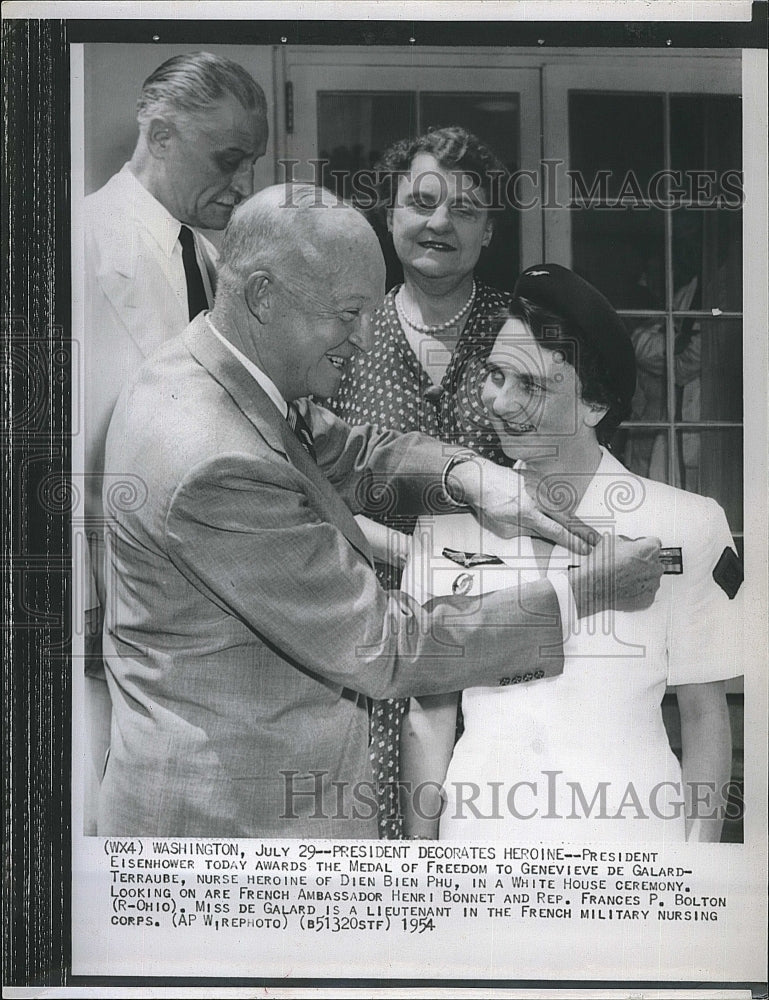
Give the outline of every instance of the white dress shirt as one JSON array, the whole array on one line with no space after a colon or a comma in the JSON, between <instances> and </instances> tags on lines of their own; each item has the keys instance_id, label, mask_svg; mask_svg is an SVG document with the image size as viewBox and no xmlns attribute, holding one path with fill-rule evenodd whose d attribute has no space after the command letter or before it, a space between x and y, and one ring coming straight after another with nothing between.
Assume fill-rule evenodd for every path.
<instances>
[{"instance_id":1,"label":"white dress shirt","mask_svg":"<svg viewBox=\"0 0 769 1000\"><path fill-rule=\"evenodd\" d=\"M281 415L286 419L288 415L288 404L275 384L265 372L257 366L216 329L208 314L206 319L210 329L216 336L241 363L260 386L275 405Z\"/></svg>"},{"instance_id":2,"label":"white dress shirt","mask_svg":"<svg viewBox=\"0 0 769 1000\"><path fill-rule=\"evenodd\" d=\"M130 170L129 165L125 163L120 173L133 204L134 220L147 236L146 247L162 270L183 308L187 310L187 287L179 235L182 223L173 217L164 206L151 195ZM201 247L200 236L189 226L193 234L196 255L209 304L213 304L213 291L210 268L211 264Z\"/></svg>"}]
</instances>

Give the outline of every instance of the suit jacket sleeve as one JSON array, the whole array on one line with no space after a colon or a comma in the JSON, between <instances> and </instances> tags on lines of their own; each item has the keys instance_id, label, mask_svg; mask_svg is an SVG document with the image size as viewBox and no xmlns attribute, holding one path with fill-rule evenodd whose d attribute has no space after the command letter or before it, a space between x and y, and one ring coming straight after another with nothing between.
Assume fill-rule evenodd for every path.
<instances>
[{"instance_id":1,"label":"suit jacket sleeve","mask_svg":"<svg viewBox=\"0 0 769 1000\"><path fill-rule=\"evenodd\" d=\"M280 457L223 454L192 469L173 494L166 519L165 540L169 557L186 578L219 606L240 619L263 641L296 667L376 698L448 692L479 684L496 685L554 675L562 671L562 633L557 600L551 585L544 580L518 592L499 592L475 598L451 596L435 599L423 608L402 593L382 590L370 565L337 528L314 511L304 476Z\"/></svg>"},{"instance_id":2,"label":"suit jacket sleeve","mask_svg":"<svg viewBox=\"0 0 769 1000\"><path fill-rule=\"evenodd\" d=\"M349 425L323 407L305 402L305 417L312 427L318 462L324 473L354 513L381 515L396 512L403 514L444 513L455 511L456 507L447 501L441 486L441 474L450 456L456 452L466 450L448 445L419 432L402 433L378 428L372 425Z\"/></svg>"}]
</instances>

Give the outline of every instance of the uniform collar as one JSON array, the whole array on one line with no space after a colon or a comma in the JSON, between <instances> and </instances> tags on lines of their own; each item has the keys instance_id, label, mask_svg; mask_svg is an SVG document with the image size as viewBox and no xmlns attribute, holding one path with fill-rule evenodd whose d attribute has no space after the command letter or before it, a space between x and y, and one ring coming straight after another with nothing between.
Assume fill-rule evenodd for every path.
<instances>
[{"instance_id":1,"label":"uniform collar","mask_svg":"<svg viewBox=\"0 0 769 1000\"><path fill-rule=\"evenodd\" d=\"M639 478L629 471L603 446L599 446L601 454L599 465L590 480L573 514L581 519L604 518L609 511L616 510L617 501L621 502L621 497L615 498L614 494L618 488L618 478L626 483L625 488L635 493L637 488L633 483L640 485ZM525 470L525 461L518 460L513 467L517 471Z\"/></svg>"},{"instance_id":2,"label":"uniform collar","mask_svg":"<svg viewBox=\"0 0 769 1000\"><path fill-rule=\"evenodd\" d=\"M605 447L601 446L602 457L598 467L591 479L575 511L576 516L584 520L603 519L610 515L613 521L626 505L622 495L627 494L626 500L631 501L633 497L639 495L639 486L642 494L643 489L637 476L626 469Z\"/></svg>"}]
</instances>

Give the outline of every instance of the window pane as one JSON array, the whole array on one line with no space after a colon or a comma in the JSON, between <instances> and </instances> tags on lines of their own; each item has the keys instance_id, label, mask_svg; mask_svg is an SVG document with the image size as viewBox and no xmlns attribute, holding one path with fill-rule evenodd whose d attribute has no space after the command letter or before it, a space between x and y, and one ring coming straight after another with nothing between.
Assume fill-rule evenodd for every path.
<instances>
[{"instance_id":1,"label":"window pane","mask_svg":"<svg viewBox=\"0 0 769 1000\"><path fill-rule=\"evenodd\" d=\"M680 422L705 421L743 421L742 366L742 329L740 321L708 318L674 317L675 337L674 341L673 374L675 386L675 420ZM623 317L635 348L637 367L637 386L630 420L647 422L667 419L668 412L666 330L666 319L662 317Z\"/></svg>"},{"instance_id":2,"label":"window pane","mask_svg":"<svg viewBox=\"0 0 769 1000\"><path fill-rule=\"evenodd\" d=\"M743 416L742 361L742 323L737 320L683 318L675 321L677 331L675 361L677 404L676 419L684 421L709 421L713 420L742 422Z\"/></svg>"},{"instance_id":3,"label":"window pane","mask_svg":"<svg viewBox=\"0 0 769 1000\"><path fill-rule=\"evenodd\" d=\"M347 198L362 194L370 208L371 184L361 193L361 185L354 182L355 173L360 170L371 171L387 148L395 142L416 134L417 124L416 93L407 91L385 92L320 92L317 97L318 137L319 158L329 162L323 167L322 182L325 187ZM402 272L387 231L384 213L371 212L370 220L379 238L386 264L388 289L402 280Z\"/></svg>"},{"instance_id":4,"label":"window pane","mask_svg":"<svg viewBox=\"0 0 769 1000\"><path fill-rule=\"evenodd\" d=\"M671 166L680 176L679 197L695 207L677 209L673 214L673 256L674 286L677 293L694 280L695 284L691 308L739 311L742 307L741 298L742 217L741 204L742 135L741 98L737 96L703 95L678 95L670 98L671 130Z\"/></svg>"},{"instance_id":5,"label":"window pane","mask_svg":"<svg viewBox=\"0 0 769 1000\"><path fill-rule=\"evenodd\" d=\"M462 127L475 135L493 150L511 173L519 169L520 153L519 95L515 93L478 92L470 94L423 92L419 96L420 108L419 128L420 132L453 125ZM494 233L490 246L482 253L476 273L485 281L495 287L511 292L521 268L520 253L520 221L517 213L508 207L505 211L494 213Z\"/></svg>"},{"instance_id":6,"label":"window pane","mask_svg":"<svg viewBox=\"0 0 769 1000\"><path fill-rule=\"evenodd\" d=\"M617 309L664 309L664 214L656 209L633 211L609 211L598 208L587 209L573 208L571 212L574 269L603 292Z\"/></svg>"},{"instance_id":7,"label":"window pane","mask_svg":"<svg viewBox=\"0 0 769 1000\"><path fill-rule=\"evenodd\" d=\"M742 428L720 428L698 431L677 431L676 456L673 484L688 491L711 497L718 501L724 509L732 532L743 532ZM655 431L623 426L617 431L611 444L612 451L630 471L640 476L662 482L670 482L668 466L668 434L666 430Z\"/></svg>"},{"instance_id":8,"label":"window pane","mask_svg":"<svg viewBox=\"0 0 769 1000\"><path fill-rule=\"evenodd\" d=\"M440 128L453 125L465 128L491 147L511 172L519 168L519 95L515 93L481 93L467 94L422 92L420 96L420 128L423 133L431 128Z\"/></svg>"},{"instance_id":9,"label":"window pane","mask_svg":"<svg viewBox=\"0 0 769 1000\"><path fill-rule=\"evenodd\" d=\"M742 101L739 95L672 95L670 101L671 129L671 167L678 171L698 171L710 169L740 171L742 164Z\"/></svg>"},{"instance_id":10,"label":"window pane","mask_svg":"<svg viewBox=\"0 0 769 1000\"><path fill-rule=\"evenodd\" d=\"M664 167L664 131L663 100L660 95L630 94L600 94L574 91L569 94L569 151L570 169L579 172L586 189L590 190L600 171L609 171L606 187L608 197L616 198L619 193L628 191L627 184L636 181L645 195L648 191L651 178Z\"/></svg>"},{"instance_id":11,"label":"window pane","mask_svg":"<svg viewBox=\"0 0 769 1000\"><path fill-rule=\"evenodd\" d=\"M382 93L326 92L320 91L317 96L319 158L330 162L323 172L323 185L348 198L352 193L352 174L359 170L367 170L373 167L386 148L394 142L413 134L416 127L416 113L415 94L409 91ZM339 172L336 178L332 172Z\"/></svg>"},{"instance_id":12,"label":"window pane","mask_svg":"<svg viewBox=\"0 0 769 1000\"><path fill-rule=\"evenodd\" d=\"M668 433L667 429L654 430L638 429L623 425L616 433L611 443L611 449L618 459L632 472L638 475L661 482L668 482Z\"/></svg>"},{"instance_id":13,"label":"window pane","mask_svg":"<svg viewBox=\"0 0 769 1000\"><path fill-rule=\"evenodd\" d=\"M743 436L741 428L733 429L719 429L679 432L679 472L682 486L687 490L711 497L718 501L724 509L732 532L743 532Z\"/></svg>"},{"instance_id":14,"label":"window pane","mask_svg":"<svg viewBox=\"0 0 769 1000\"><path fill-rule=\"evenodd\" d=\"M678 209L673 212L673 257L674 309L719 309L723 311L741 311L742 305L742 211L712 210Z\"/></svg>"},{"instance_id":15,"label":"window pane","mask_svg":"<svg viewBox=\"0 0 769 1000\"><path fill-rule=\"evenodd\" d=\"M742 428L675 428L677 423L742 422L742 323L717 314L741 310L741 110L739 98L704 95L670 96L670 165L677 173L669 187L648 183L663 166L663 102L647 95L597 95L581 92L570 97L570 166L581 171L581 197L576 197L572 181L572 266L605 293L615 306L632 314L624 317L636 354L638 378L630 422L617 432L613 445L618 456L633 472L715 498L725 508L733 532L742 531ZM638 191L650 201L672 195L674 200L667 210L658 202L645 211L627 202L626 211L606 207L632 173ZM601 206L585 197L602 169L612 171ZM632 316L634 310L672 310L672 348L668 351L669 319L663 316ZM670 217L672 259L665 256L665 215ZM643 428L632 423L672 422L671 427ZM681 313L713 310L715 316L686 316ZM672 275L672 288L665 289L668 270Z\"/></svg>"},{"instance_id":16,"label":"window pane","mask_svg":"<svg viewBox=\"0 0 769 1000\"><path fill-rule=\"evenodd\" d=\"M417 93L408 91L381 92L319 91L317 97L319 157L329 163L323 168L322 183L336 193L349 197L357 193L369 198L369 187L363 190L353 180L356 171L371 169L388 147L398 140L412 138L429 127L459 125L467 128L493 149L508 169L518 169L520 142L518 93L479 92L471 94L443 93L421 93L417 115ZM507 209L494 215L494 234L490 246L482 253L476 272L479 278L494 286L511 291L521 268L519 222L517 212ZM379 237L387 267L387 288L403 281L402 269L396 256L383 217L369 218Z\"/></svg>"},{"instance_id":17,"label":"window pane","mask_svg":"<svg viewBox=\"0 0 769 1000\"><path fill-rule=\"evenodd\" d=\"M665 316L653 317L642 317L624 316L623 320L627 328L634 346L637 368L637 383L630 420L652 422L668 419L666 361L667 356L666 337L666 320Z\"/></svg>"}]
</instances>

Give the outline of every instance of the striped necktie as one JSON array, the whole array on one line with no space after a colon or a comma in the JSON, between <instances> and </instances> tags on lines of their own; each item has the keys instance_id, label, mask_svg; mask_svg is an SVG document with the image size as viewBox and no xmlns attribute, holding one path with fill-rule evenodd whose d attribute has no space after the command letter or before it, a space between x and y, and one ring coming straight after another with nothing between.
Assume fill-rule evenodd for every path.
<instances>
[{"instance_id":1,"label":"striped necktie","mask_svg":"<svg viewBox=\"0 0 769 1000\"><path fill-rule=\"evenodd\" d=\"M201 273L196 256L194 235L191 229L185 225L181 225L178 239L182 247L182 258L186 281L188 309L190 322L202 311L207 310L209 306Z\"/></svg>"},{"instance_id":2,"label":"striped necktie","mask_svg":"<svg viewBox=\"0 0 769 1000\"><path fill-rule=\"evenodd\" d=\"M313 435L309 426L302 416L295 404L292 402L288 404L287 422L294 434L313 460L316 460Z\"/></svg>"}]
</instances>

